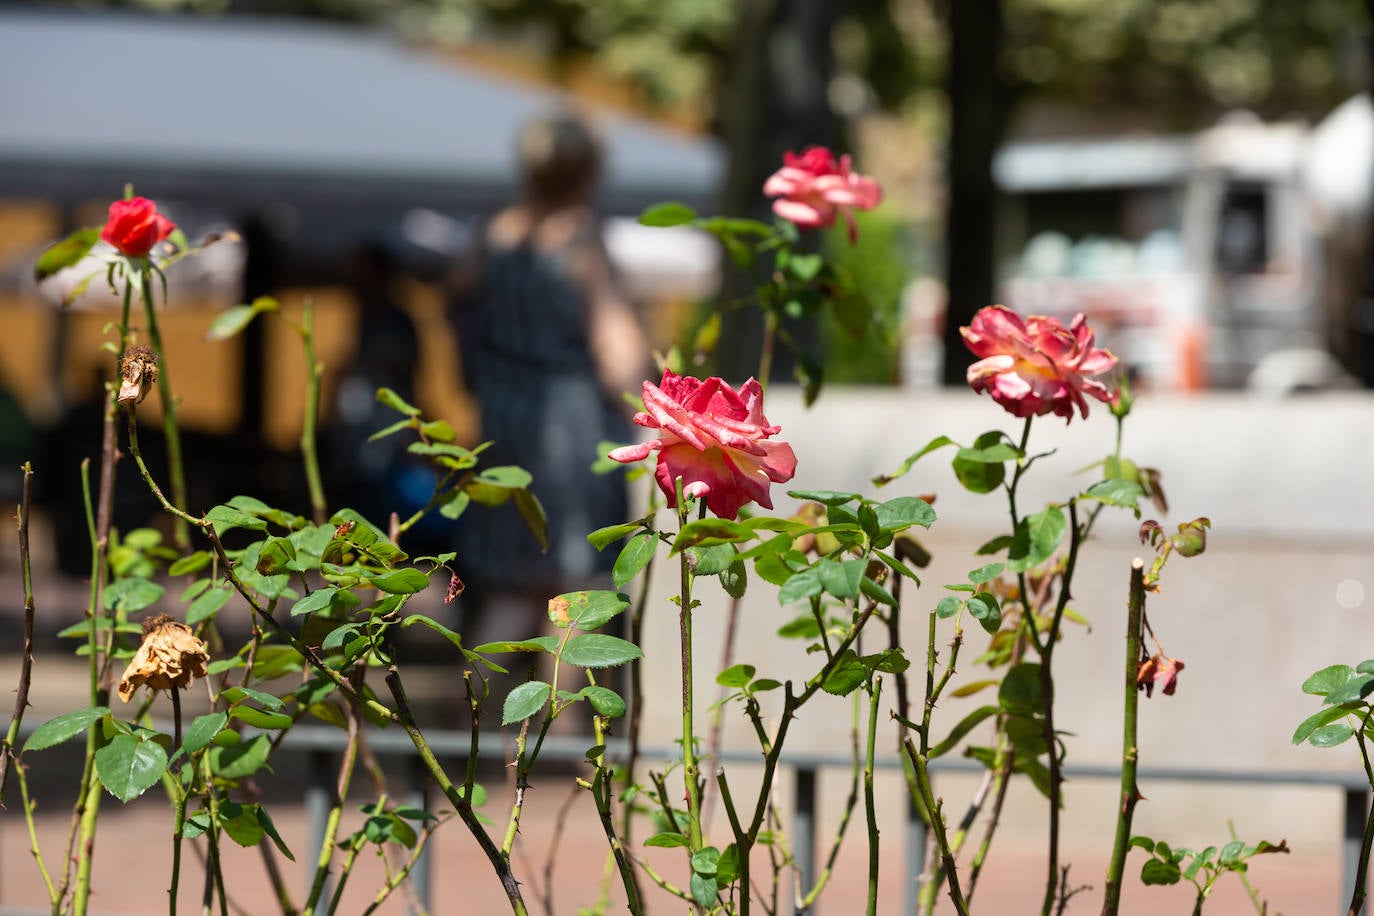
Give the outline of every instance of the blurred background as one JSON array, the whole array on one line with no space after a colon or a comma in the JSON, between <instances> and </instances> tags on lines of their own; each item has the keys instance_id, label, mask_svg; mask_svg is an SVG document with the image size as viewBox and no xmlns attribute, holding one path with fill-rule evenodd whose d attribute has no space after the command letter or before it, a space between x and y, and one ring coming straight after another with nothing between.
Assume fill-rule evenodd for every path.
<instances>
[{"instance_id":1,"label":"blurred background","mask_svg":"<svg viewBox=\"0 0 1374 916\"><path fill-rule=\"evenodd\" d=\"M204 340L219 310L271 294L292 311L313 300L328 404L359 350L360 317L371 296L394 302L419 329L414 398L471 443L479 435L446 316L446 277L471 248L482 219L518 195L515 138L527 118L569 104L587 115L605 140L608 158L599 198L610 255L656 349L691 339L713 300L741 290L711 239L634 223L644 205L674 198L706 212L769 217L760 188L786 151L820 143L848 152L885 186L885 205L861 218L856 247L837 233L820 242L858 276L875 319L861 336L823 322L808 340L833 385L810 414L783 388L769 398L804 464L796 484L861 489L937 432L970 437L1003 418L963 390L968 357L956 330L988 302L1068 319L1083 311L1145 392L1131 456L1163 467L1181 518L1210 514L1215 528L1208 555L1176 570L1176 628L1170 648L1189 664L1167 720L1148 727L1160 762L1284 770L1354 767L1350 757L1288 747L1292 727L1315 708L1297 691L1303 677L1367 639L1374 500L1360 473L1374 458L1374 324L1374 49L1368 0L483 0L88 0L66 4L0 3L0 468L34 460L53 561L84 577L89 565L76 466L96 451L104 339L117 304L97 279L74 306L61 306L80 273L34 285L37 252L72 229L98 223L129 181L195 239L232 229L241 237L174 266L163 330L182 403L194 509L245 491L304 512L307 497L294 452L304 408L304 360L290 331L262 320L228 343ZM1226 811L1246 813L1253 838L1286 835L1322 855L1338 847L1338 797L1264 788L1222 797L1161 785L1142 829L1197 830L1199 846L1224 833ZM1111 763L1117 698L1100 691L1101 658L1120 644L1115 623L1136 523L1101 529L1112 564L1087 573L1082 601L1106 622L1066 660L1065 727L1086 735L1078 761ZM934 538L951 557L932 582L962 580L962 563L1003 510L967 501L947 474L913 492L941 491L940 512L963 521ZM749 327L727 327L708 366L735 378L751 372ZM781 619L764 595L742 643L766 646ZM1096 445L1065 443L1065 475L1110 448L1103 425ZM843 744L842 727L808 722L797 740L821 747ZM129 496L121 526L146 523L152 504ZM1314 912L1308 890L1296 889L1290 912ZM19 475L4 474L0 496L12 503ZM84 597L78 587L61 623L75 619ZM1032 794L1025 823L1040 823Z\"/></svg>"}]
</instances>

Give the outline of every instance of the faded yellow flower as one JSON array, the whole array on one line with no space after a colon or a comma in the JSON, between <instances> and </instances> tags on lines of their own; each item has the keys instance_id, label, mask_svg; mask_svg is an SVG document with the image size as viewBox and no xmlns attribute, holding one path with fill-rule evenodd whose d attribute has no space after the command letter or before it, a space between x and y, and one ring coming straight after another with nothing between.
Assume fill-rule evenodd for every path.
<instances>
[{"instance_id":1,"label":"faded yellow flower","mask_svg":"<svg viewBox=\"0 0 1374 916\"><path fill-rule=\"evenodd\" d=\"M153 691L188 687L196 677L205 677L209 655L205 643L195 635L189 626L163 614L146 619L142 624L143 637L141 646L123 674L118 690L121 700L127 703L139 686L146 686Z\"/></svg>"},{"instance_id":2,"label":"faded yellow flower","mask_svg":"<svg viewBox=\"0 0 1374 916\"><path fill-rule=\"evenodd\" d=\"M126 351L121 364L121 382L118 398L119 403L139 404L145 398L158 377L158 359L155 351L145 345L131 345Z\"/></svg>"}]
</instances>

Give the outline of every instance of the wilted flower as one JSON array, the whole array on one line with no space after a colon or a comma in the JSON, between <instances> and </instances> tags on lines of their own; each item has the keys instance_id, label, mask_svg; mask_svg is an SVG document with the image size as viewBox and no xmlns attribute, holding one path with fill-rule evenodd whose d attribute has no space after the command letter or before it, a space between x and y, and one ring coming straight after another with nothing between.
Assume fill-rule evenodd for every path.
<instances>
[{"instance_id":1,"label":"wilted flower","mask_svg":"<svg viewBox=\"0 0 1374 916\"><path fill-rule=\"evenodd\" d=\"M1085 419L1088 413L1085 393L1107 403L1113 395L1106 385L1092 378L1112 370L1118 360L1109 350L1093 348L1094 334L1081 313L1075 317L1068 329L1056 318L1040 316L1021 317L1002 305L981 308L968 327L959 329L968 347L980 360L969 367L966 379L975 392L989 391L995 401L1018 418L1052 413L1070 420L1076 406Z\"/></svg>"},{"instance_id":2,"label":"wilted flower","mask_svg":"<svg viewBox=\"0 0 1374 916\"><path fill-rule=\"evenodd\" d=\"M647 381L643 385L644 410L633 418L638 425L661 430L662 435L652 441L615 449L608 454L614 460L627 463L642 460L654 451L659 451L655 477L671 508L676 506L675 480L681 477L685 494L706 500L708 508L721 518L734 519L742 505L752 502L771 509L770 483L790 480L795 472L796 458L787 442L767 440L781 429L769 424L762 411L762 387L752 377L737 391L716 376L703 381L666 370L659 386Z\"/></svg>"},{"instance_id":3,"label":"wilted flower","mask_svg":"<svg viewBox=\"0 0 1374 916\"><path fill-rule=\"evenodd\" d=\"M121 383L118 395L118 402L136 405L142 402L158 379L158 358L155 351L145 345L133 345L128 347L121 362Z\"/></svg>"},{"instance_id":4,"label":"wilted flower","mask_svg":"<svg viewBox=\"0 0 1374 916\"><path fill-rule=\"evenodd\" d=\"M1174 695L1178 674L1186 667L1182 661L1165 655L1161 652L1156 654L1141 664L1137 672L1136 681L1138 688L1145 690L1147 697L1152 696L1153 686L1160 685L1164 695Z\"/></svg>"},{"instance_id":5,"label":"wilted flower","mask_svg":"<svg viewBox=\"0 0 1374 916\"><path fill-rule=\"evenodd\" d=\"M146 686L153 691L188 687L196 677L205 677L209 655L205 643L193 634L192 628L164 614L145 619L142 626L143 636L141 645L126 669L118 687L119 697L126 703L140 686Z\"/></svg>"},{"instance_id":6,"label":"wilted flower","mask_svg":"<svg viewBox=\"0 0 1374 916\"><path fill-rule=\"evenodd\" d=\"M159 213L154 202L143 197L134 197L127 200L119 200L110 204L107 224L101 229L100 238L114 247L122 254L129 257L146 257L155 245L168 237L175 228L175 224Z\"/></svg>"},{"instance_id":7,"label":"wilted flower","mask_svg":"<svg viewBox=\"0 0 1374 916\"><path fill-rule=\"evenodd\" d=\"M767 179L763 187L764 194L775 199L773 209L775 213L800 227L809 229L832 226L837 216L842 216L847 225L851 243L857 240L857 229L851 210L871 210L881 202L882 192L880 185L872 178L853 172L849 155L841 156L838 161L828 148L812 146L799 155L787 151L784 156L784 166Z\"/></svg>"}]
</instances>

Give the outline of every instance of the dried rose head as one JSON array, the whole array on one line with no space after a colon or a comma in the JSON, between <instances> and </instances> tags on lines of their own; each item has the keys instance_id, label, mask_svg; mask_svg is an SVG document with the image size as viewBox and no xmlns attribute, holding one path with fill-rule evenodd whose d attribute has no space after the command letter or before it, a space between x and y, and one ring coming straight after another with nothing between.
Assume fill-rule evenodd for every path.
<instances>
[{"instance_id":1,"label":"dried rose head","mask_svg":"<svg viewBox=\"0 0 1374 916\"><path fill-rule=\"evenodd\" d=\"M121 364L121 382L118 398L119 403L136 405L143 400L156 382L158 377L158 358L155 351L145 345L132 345L126 351Z\"/></svg>"},{"instance_id":2,"label":"dried rose head","mask_svg":"<svg viewBox=\"0 0 1374 916\"><path fill-rule=\"evenodd\" d=\"M205 677L209 655L205 643L197 637L189 626L163 614L146 619L142 624L143 634L142 644L123 674L118 689L121 700L127 703L139 686L146 686L153 691L188 687L196 677Z\"/></svg>"},{"instance_id":3,"label":"dried rose head","mask_svg":"<svg viewBox=\"0 0 1374 916\"><path fill-rule=\"evenodd\" d=\"M1154 686L1161 686L1163 695L1173 695L1176 688L1178 675L1186 667L1182 661L1157 652L1156 654L1140 664L1136 675L1137 688L1145 690L1147 697L1151 696Z\"/></svg>"}]
</instances>

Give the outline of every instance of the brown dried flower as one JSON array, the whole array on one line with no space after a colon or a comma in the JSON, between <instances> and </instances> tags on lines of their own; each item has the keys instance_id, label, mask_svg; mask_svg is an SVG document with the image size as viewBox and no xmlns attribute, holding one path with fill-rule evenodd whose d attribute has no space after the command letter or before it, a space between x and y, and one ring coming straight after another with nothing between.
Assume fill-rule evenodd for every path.
<instances>
[{"instance_id":1,"label":"brown dried flower","mask_svg":"<svg viewBox=\"0 0 1374 916\"><path fill-rule=\"evenodd\" d=\"M1164 655L1161 651L1140 664L1136 675L1137 688L1145 690L1147 697L1152 696L1153 688L1157 685L1161 687L1163 695L1173 695L1175 691L1178 675L1185 667L1183 661Z\"/></svg>"},{"instance_id":2,"label":"brown dried flower","mask_svg":"<svg viewBox=\"0 0 1374 916\"><path fill-rule=\"evenodd\" d=\"M146 686L153 691L188 687L196 677L205 677L209 655L205 643L195 635L189 626L164 614L145 619L142 626L143 634L142 644L123 674L118 689L121 700L127 703L139 686Z\"/></svg>"},{"instance_id":3,"label":"brown dried flower","mask_svg":"<svg viewBox=\"0 0 1374 916\"><path fill-rule=\"evenodd\" d=\"M119 403L136 405L142 402L158 379L158 358L155 351L145 345L131 345L126 351L121 363L121 384L118 396Z\"/></svg>"}]
</instances>

